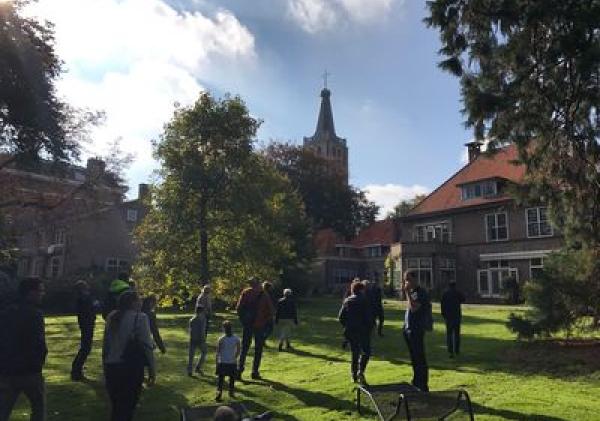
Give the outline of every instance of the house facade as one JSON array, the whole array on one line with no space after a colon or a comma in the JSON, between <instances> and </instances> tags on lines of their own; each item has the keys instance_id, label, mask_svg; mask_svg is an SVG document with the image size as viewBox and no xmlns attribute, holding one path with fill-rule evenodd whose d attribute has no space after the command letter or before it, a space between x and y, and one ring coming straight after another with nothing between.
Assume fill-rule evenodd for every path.
<instances>
[{"instance_id":1,"label":"house facade","mask_svg":"<svg viewBox=\"0 0 600 421\"><path fill-rule=\"evenodd\" d=\"M416 272L421 285L432 291L434 296L440 294L451 280L455 280L459 288L464 291L470 301L497 301L506 296L506 289L510 279L520 284L536 275L543 266L545 256L562 246L562 238L550 224L546 207L540 203L523 206L518 205L510 195L511 186L521 183L525 174L525 167L515 164L517 153L515 146L507 146L491 156L480 153L478 144L472 142L469 146L469 163L430 194L405 217L400 222L402 234L401 240L391 246L391 257L394 263L395 280L400 280L407 269Z\"/></svg>"},{"instance_id":2,"label":"house facade","mask_svg":"<svg viewBox=\"0 0 600 421\"><path fill-rule=\"evenodd\" d=\"M137 253L133 240L133 231L145 216L144 197L148 192L148 185L139 185L138 198L130 201L123 200L124 190L105 170L104 162L97 159L89 159L86 167L70 166L58 174L45 167L43 162L37 167L25 169L14 166L2 170L0 177L4 183L10 180L15 187L8 193L15 197L16 205L2 210L9 221L9 229L16 239L17 261L14 270L15 277L40 277L46 280L49 288L62 288L81 278L114 277L118 272L129 271Z\"/></svg>"}]
</instances>

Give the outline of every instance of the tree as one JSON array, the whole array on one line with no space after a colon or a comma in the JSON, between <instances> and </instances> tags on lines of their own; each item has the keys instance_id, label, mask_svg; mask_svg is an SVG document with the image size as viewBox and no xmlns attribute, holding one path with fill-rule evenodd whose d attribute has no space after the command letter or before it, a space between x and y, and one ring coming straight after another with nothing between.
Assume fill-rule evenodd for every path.
<instances>
[{"instance_id":1,"label":"tree","mask_svg":"<svg viewBox=\"0 0 600 421\"><path fill-rule=\"evenodd\" d=\"M388 213L387 218L397 218L404 217L426 197L426 195L415 195L412 199L404 200L400 201L394 208L391 212Z\"/></svg>"},{"instance_id":2,"label":"tree","mask_svg":"<svg viewBox=\"0 0 600 421\"><path fill-rule=\"evenodd\" d=\"M596 256L594 269L590 273L589 294L600 295L600 135L600 3L596 1L564 0L530 1L437 0L427 2L430 14L425 23L440 30L442 45L440 52L445 58L439 66L460 78L467 127L473 127L477 139L489 139L491 152L505 142L516 144L519 152L519 160L527 169L524 192L527 199L548 204L554 224L562 231L568 247L583 249Z\"/></svg>"},{"instance_id":3,"label":"tree","mask_svg":"<svg viewBox=\"0 0 600 421\"><path fill-rule=\"evenodd\" d=\"M352 186L346 185L341 175L327 171L327 161L307 149L286 143L273 142L265 149L264 154L280 171L286 175L302 197L308 217L312 220L313 229L330 228L347 238L354 237L359 230L373 223L379 211L379 207L367 199L364 192Z\"/></svg>"}]
</instances>

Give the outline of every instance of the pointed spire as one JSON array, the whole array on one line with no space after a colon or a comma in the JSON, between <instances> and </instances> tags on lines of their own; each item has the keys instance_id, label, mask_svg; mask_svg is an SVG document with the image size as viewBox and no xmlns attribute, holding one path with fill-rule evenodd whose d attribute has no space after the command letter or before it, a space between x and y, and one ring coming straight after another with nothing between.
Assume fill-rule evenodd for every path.
<instances>
[{"instance_id":1,"label":"pointed spire","mask_svg":"<svg viewBox=\"0 0 600 421\"><path fill-rule=\"evenodd\" d=\"M335 140L337 137L335 131L332 109L330 99L331 92L325 87L321 92L321 104L315 133L312 138L313 140L322 139L326 139Z\"/></svg>"}]
</instances>

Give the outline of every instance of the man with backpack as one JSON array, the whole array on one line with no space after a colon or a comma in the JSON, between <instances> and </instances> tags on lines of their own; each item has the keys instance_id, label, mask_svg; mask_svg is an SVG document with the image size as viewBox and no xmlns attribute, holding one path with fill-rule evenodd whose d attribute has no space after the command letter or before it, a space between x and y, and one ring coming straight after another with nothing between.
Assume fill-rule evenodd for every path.
<instances>
[{"instance_id":1,"label":"man with backpack","mask_svg":"<svg viewBox=\"0 0 600 421\"><path fill-rule=\"evenodd\" d=\"M407 271L404 277L403 288L407 301L407 306L405 314L403 333L410 355L413 372L412 384L416 387L425 392L429 391L428 384L428 368L425 354L424 337L426 331L431 331L433 327L433 323L431 303L425 290L418 285L415 272Z\"/></svg>"},{"instance_id":2,"label":"man with backpack","mask_svg":"<svg viewBox=\"0 0 600 421\"><path fill-rule=\"evenodd\" d=\"M255 347L251 379L261 379L259 372L265 338L265 327L273 319L274 313L274 308L270 298L264 291L258 279L253 277L248 280L249 287L243 290L238 301L236 309L243 328L242 347L239 359L239 365L237 375L239 380L245 368L245 360L252 341L252 337L254 337Z\"/></svg>"},{"instance_id":3,"label":"man with backpack","mask_svg":"<svg viewBox=\"0 0 600 421\"><path fill-rule=\"evenodd\" d=\"M446 324L447 348L450 358L454 358L455 355L458 356L460 351L460 330L462 314L461 309L461 304L465 302L465 297L456 287L456 281L452 280L449 284L448 289L444 293L441 300L441 312Z\"/></svg>"},{"instance_id":4,"label":"man with backpack","mask_svg":"<svg viewBox=\"0 0 600 421\"><path fill-rule=\"evenodd\" d=\"M26 278L19 283L19 302L5 310L0 316L0 420L4 421L9 419L14 405L20 394L24 393L31 405L30 421L42 421L46 420L45 385L42 370L47 354L45 335L44 317L40 308L45 291L44 283L39 278Z\"/></svg>"}]
</instances>

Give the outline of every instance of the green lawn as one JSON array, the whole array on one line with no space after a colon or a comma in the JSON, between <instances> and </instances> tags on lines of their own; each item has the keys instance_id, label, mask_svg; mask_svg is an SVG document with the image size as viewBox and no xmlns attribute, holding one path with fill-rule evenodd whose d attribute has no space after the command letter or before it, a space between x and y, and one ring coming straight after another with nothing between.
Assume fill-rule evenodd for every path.
<instances>
[{"instance_id":1,"label":"green lawn","mask_svg":"<svg viewBox=\"0 0 600 421\"><path fill-rule=\"evenodd\" d=\"M464 308L463 337L463 353L459 360L449 360L445 350L444 326L437 317L435 331L427 337L427 354L430 367L430 389L465 388L471 395L478 420L600 420L600 351L586 348L571 350L554 347L527 346L516 343L504 325L511 308L499 306L473 306ZM320 299L310 303L299 304L301 324L297 332L296 351L279 353L271 340L264 356L261 372L265 381L237 384L238 398L249 403L248 407L257 412L273 408L278 414L277 419L294 420L340 420L359 419L353 408L353 386L349 380L349 353L341 350L341 330L336 318L339 300ZM93 351L87 363L87 374L92 380L88 383L74 383L69 380L70 363L77 350L78 334L75 317L49 317L46 322L47 339L50 350L45 372L47 380L49 421L107 420L108 404L101 380L100 357L102 322L98 323ZM157 355L158 373L157 384L144 392L136 420L178 420L177 407L214 402L214 344L219 333L213 328L209 338L210 354L205 372L210 375L200 378L188 378L185 373L187 357L187 322L189 315L160 315L161 331L168 348L167 355ZM386 326L384 339L374 339L374 355L367 372L367 379L372 384L395 382L410 380L411 370L407 351L401 336L402 303L388 302L386 306ZM21 398L11 420L28 420L26 401ZM234 314L219 314L234 319Z\"/></svg>"}]
</instances>

